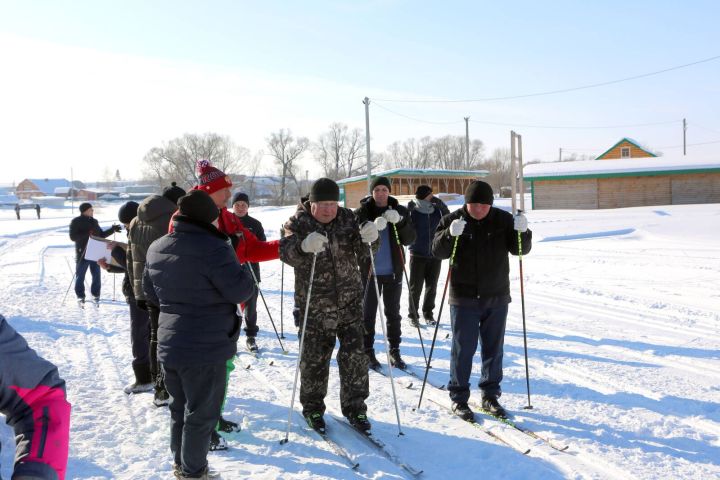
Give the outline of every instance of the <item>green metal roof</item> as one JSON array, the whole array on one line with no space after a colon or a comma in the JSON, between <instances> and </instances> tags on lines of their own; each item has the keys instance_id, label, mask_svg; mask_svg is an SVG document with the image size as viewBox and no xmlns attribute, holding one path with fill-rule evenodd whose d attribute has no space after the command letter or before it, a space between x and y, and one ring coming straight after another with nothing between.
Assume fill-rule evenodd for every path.
<instances>
[{"instance_id":1,"label":"green metal roof","mask_svg":"<svg viewBox=\"0 0 720 480\"><path fill-rule=\"evenodd\" d=\"M412 177L459 177L470 178L485 177L490 173L486 170L454 170L432 169L410 169L398 168L371 174L371 179L382 176L391 177L395 176ZM367 175L358 175L335 182L340 185L367 180Z\"/></svg>"}]
</instances>

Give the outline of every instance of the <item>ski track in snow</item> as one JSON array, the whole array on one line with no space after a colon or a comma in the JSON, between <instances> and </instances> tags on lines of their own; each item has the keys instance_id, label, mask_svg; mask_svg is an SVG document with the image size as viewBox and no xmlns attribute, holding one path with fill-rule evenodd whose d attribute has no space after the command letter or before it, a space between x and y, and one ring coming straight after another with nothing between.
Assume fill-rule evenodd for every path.
<instances>
[{"instance_id":1,"label":"ski track in snow","mask_svg":"<svg viewBox=\"0 0 720 480\"><path fill-rule=\"evenodd\" d=\"M535 442L526 456L428 402L416 413L420 381L398 372L396 388L404 436L399 438L389 379L371 371L368 413L375 433L397 455L425 472L421 478L605 479L720 478L720 296L717 292L720 251L710 240L720 234L720 225L697 233L685 229L720 212L718 205L664 207L663 217L647 208L578 212L530 211L528 215L536 240L532 253L523 258L532 410L521 409L527 402L517 261L511 258L511 286L513 298L507 325L503 402L520 423L558 443L570 445L566 454ZM78 309L71 286L65 305L60 305L71 280L74 251L66 236L70 215L48 209L47 219L22 223L0 212L1 311L40 354L60 367L73 408L68 478L99 479L115 478L158 479L171 477L168 411L152 406L152 394L125 395L121 388L132 380L128 314L120 289L122 276L115 277L116 302L110 301L114 279L103 271L103 303ZM292 320L293 269L284 267L284 342L290 353L282 355L262 302L258 305L260 360L241 353L231 378L224 417L243 423L243 431L227 436L230 451L209 453L209 462L226 478L409 478L409 474L343 429L336 429L337 439L361 464L355 472L304 424L297 395L288 445L278 443L284 437L298 344ZM450 352L449 308L445 305L429 379L436 385L447 384ZM263 263L261 287L280 331L280 262ZM403 322L403 357L420 370L424 359L416 331ZM12 461L12 430L0 427L0 475L9 478ZM280 225L295 209L271 207L252 210L265 225ZM329 412L339 416L339 379L333 359L326 402ZM104 225L111 222L118 206L98 207L96 214ZM473 401L480 401L477 389L480 356L476 356L471 385ZM425 393L441 404L448 402L447 393L428 386ZM577 240L540 243L539 239L582 233ZM634 229L626 235L599 237L591 233ZM422 328L425 347L428 351L433 329ZM444 263L438 287L438 305L447 271ZM385 363L380 334L375 345ZM407 297L404 291L401 313L407 312ZM268 228L269 238L276 238L278 231ZM415 385L403 389L410 377Z\"/></svg>"}]
</instances>

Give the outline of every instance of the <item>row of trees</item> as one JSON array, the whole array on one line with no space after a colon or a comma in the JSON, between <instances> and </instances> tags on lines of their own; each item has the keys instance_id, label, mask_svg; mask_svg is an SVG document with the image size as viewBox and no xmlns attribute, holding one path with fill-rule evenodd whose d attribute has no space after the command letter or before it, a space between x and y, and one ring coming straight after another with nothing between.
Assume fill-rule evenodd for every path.
<instances>
[{"instance_id":1,"label":"row of trees","mask_svg":"<svg viewBox=\"0 0 720 480\"><path fill-rule=\"evenodd\" d=\"M296 196L306 190L298 162L309 154L321 168L324 176L338 180L353 176L365 174L367 168L365 135L363 130L350 128L345 124L335 122L313 142L306 137L296 136L288 129L281 129L270 134L265 140L267 149L253 154L247 149L234 143L230 137L214 133L198 134L187 134L169 141L161 146L150 149L144 158L146 175L162 185L175 181L185 186L196 185L198 178L195 169L196 160L202 158L210 160L215 166L228 174L243 174L250 180L258 176L264 159L269 156L273 161L273 172L279 179L273 201L279 204L285 204L286 200ZM469 159L466 153L466 137L449 135L440 138L422 137L393 142L384 152L371 152L371 170L396 168L468 170L488 170L490 174L487 180L497 190L504 185L509 185L509 151L505 149L496 149L486 158L482 141L474 139L469 142ZM266 167L262 173L269 173Z\"/></svg>"}]
</instances>

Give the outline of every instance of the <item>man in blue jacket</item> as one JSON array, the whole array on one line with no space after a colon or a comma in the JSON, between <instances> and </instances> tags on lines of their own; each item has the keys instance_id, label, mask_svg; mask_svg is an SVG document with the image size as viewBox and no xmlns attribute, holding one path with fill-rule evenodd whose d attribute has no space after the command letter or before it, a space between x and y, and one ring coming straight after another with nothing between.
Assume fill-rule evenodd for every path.
<instances>
[{"instance_id":1,"label":"man in blue jacket","mask_svg":"<svg viewBox=\"0 0 720 480\"><path fill-rule=\"evenodd\" d=\"M409 305L409 314L410 322L413 327L419 327L419 307L422 307L422 312L426 325L435 325L434 311L437 285L441 267L441 260L434 257L432 253L432 242L436 228L443 216L450 212L442 200L434 196L431 186L422 184L416 189L415 200L408 203L408 209L413 227L416 233L415 241L409 247L410 252ZM421 306L420 299L424 283L425 293Z\"/></svg>"},{"instance_id":2,"label":"man in blue jacket","mask_svg":"<svg viewBox=\"0 0 720 480\"><path fill-rule=\"evenodd\" d=\"M174 231L152 243L147 253L143 282L143 287L147 300L160 307L157 356L164 374L165 385L170 397L169 407L171 414L171 450L174 456L176 478L208 478L207 453L209 449L211 433L219 420L226 387L226 362L236 354L236 345L240 328L240 320L236 313L238 304L244 302L255 293L254 283L246 268L239 263L228 237L216 228L219 211L211 197L202 190L194 190L178 200L179 214L174 217Z\"/></svg>"}]
</instances>

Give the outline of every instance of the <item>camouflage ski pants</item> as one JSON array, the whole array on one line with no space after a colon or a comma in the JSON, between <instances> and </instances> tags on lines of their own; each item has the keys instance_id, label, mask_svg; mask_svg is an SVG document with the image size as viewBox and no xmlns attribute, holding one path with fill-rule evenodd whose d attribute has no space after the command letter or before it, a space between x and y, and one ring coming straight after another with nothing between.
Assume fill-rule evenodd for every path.
<instances>
[{"instance_id":1,"label":"camouflage ski pants","mask_svg":"<svg viewBox=\"0 0 720 480\"><path fill-rule=\"evenodd\" d=\"M340 345L337 356L340 378L340 399L342 414L346 416L366 412L365 400L369 395L368 365L363 346L364 329L359 308L351 319L344 318L334 329L322 321L314 322L312 318L308 319L309 327L305 336L300 369L301 382L300 391L300 401L303 407L303 414L307 415L315 412L324 413L325 409L324 399L327 393L330 362L336 339L339 339Z\"/></svg>"}]
</instances>

